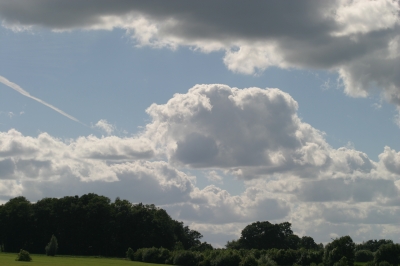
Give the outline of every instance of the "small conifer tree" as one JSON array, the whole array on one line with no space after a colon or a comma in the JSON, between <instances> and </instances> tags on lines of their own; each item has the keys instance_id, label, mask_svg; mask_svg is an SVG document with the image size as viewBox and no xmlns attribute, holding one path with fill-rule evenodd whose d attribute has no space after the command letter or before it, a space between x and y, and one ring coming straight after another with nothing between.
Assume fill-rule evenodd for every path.
<instances>
[{"instance_id":1,"label":"small conifer tree","mask_svg":"<svg viewBox=\"0 0 400 266\"><path fill-rule=\"evenodd\" d=\"M57 240L55 236L53 234L50 240L50 241L45 248L46 254L48 256L55 256L57 252L58 246Z\"/></svg>"}]
</instances>

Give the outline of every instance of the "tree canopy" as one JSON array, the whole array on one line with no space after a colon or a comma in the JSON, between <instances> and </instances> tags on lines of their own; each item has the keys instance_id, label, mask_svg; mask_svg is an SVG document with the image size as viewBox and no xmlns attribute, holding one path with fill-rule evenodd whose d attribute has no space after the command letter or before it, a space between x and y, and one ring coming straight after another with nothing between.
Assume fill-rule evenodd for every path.
<instances>
[{"instance_id":1,"label":"tree canopy","mask_svg":"<svg viewBox=\"0 0 400 266\"><path fill-rule=\"evenodd\" d=\"M109 198L91 193L80 196L69 196L61 198L45 198L35 203L31 203L25 197L17 197L0 206L0 243L4 244L4 251L9 252L18 252L21 248L34 253L44 253L44 248L53 234L58 240L58 254L82 255L124 256L128 247L135 249L147 247L161 247L173 249L176 243L181 243L185 249L200 247L202 235L198 232L171 218L166 211L153 205L133 204L126 200L116 199L113 203Z\"/></svg>"}]
</instances>

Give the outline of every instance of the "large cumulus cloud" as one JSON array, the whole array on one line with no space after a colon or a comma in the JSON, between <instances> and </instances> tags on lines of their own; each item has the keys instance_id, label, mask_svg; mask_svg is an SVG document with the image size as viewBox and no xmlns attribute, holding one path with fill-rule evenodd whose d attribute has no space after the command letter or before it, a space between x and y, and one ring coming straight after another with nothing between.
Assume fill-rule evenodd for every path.
<instances>
[{"instance_id":1,"label":"large cumulus cloud","mask_svg":"<svg viewBox=\"0 0 400 266\"><path fill-rule=\"evenodd\" d=\"M364 97L377 88L382 89L383 97L400 106L400 80L397 74L400 69L399 61L400 47L399 3L395 0L370 1L356 0L315 1L309 0L291 2L281 1L269 1L265 2L232 0L216 1L163 1L159 0L145 1L86 1L72 0L67 2L60 0L36 0L28 1L18 0L12 1L0 0L0 16L4 26L18 30L36 26L47 27L57 31L79 29L104 29L123 28L134 38L139 46L168 47L174 49L180 46L187 46L207 52L225 50L224 63L232 71L250 74L262 71L270 66L277 66L283 68L293 68L323 69L337 72L343 81L345 92L350 95Z\"/></svg>"},{"instance_id":2,"label":"large cumulus cloud","mask_svg":"<svg viewBox=\"0 0 400 266\"><path fill-rule=\"evenodd\" d=\"M325 141L324 134L301 120L297 114L298 103L289 95L278 89L264 89L256 88L238 89L223 85L216 84L212 85L198 85L192 88L185 94L177 94L165 104L161 105L153 104L147 110L153 121L146 128L146 135L156 143L160 153L164 152L170 162L178 166L184 166L194 168L220 168L240 177L248 179L266 176L274 174L289 174L304 178L315 178L325 173L330 174L336 172L338 176L355 172L366 173L373 171L377 168L377 164L369 159L367 155L361 152L346 148L334 149Z\"/></svg>"}]
</instances>

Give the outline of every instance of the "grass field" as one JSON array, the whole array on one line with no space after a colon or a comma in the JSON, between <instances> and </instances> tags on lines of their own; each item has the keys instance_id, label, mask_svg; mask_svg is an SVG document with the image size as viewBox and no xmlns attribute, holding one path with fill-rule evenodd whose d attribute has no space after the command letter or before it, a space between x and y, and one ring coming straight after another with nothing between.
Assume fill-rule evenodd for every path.
<instances>
[{"instance_id":1,"label":"grass field","mask_svg":"<svg viewBox=\"0 0 400 266\"><path fill-rule=\"evenodd\" d=\"M0 253L0 266L13 266L17 265L19 266L23 265L30 266L69 266L104 266L108 265L115 266L155 266L155 265L159 266L161 264L154 264L138 262L134 262L122 259L114 258L105 258L83 257L73 257L61 256L49 257L45 255L31 254L32 262L26 262L14 261L18 254L8 253Z\"/></svg>"}]
</instances>

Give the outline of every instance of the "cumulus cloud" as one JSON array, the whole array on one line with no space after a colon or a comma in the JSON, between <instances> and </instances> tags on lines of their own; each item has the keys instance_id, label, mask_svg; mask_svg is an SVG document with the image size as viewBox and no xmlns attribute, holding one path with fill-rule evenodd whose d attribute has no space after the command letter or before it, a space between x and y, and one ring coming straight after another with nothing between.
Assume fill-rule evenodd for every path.
<instances>
[{"instance_id":1,"label":"cumulus cloud","mask_svg":"<svg viewBox=\"0 0 400 266\"><path fill-rule=\"evenodd\" d=\"M20 195L36 200L45 197L57 197L95 192L113 198L119 196L135 202L154 203L164 208L176 219L183 220L208 237L206 241L213 241L220 246L226 241L237 238L243 226L258 220L268 220L273 222L290 221L296 234L309 235L322 242L329 241L331 235L355 234L355 241L368 240L367 236L392 238L393 227L399 217L400 187L400 153L386 146L377 161L372 161L365 153L355 150L352 146L334 149L325 141L324 134L301 120L297 113L298 104L290 95L278 89L266 89L254 88L240 89L218 84L193 86L186 94L176 94L165 104L153 104L147 110L151 119L142 132L134 137L126 138L111 135L99 138L92 135L65 140L42 133L35 137L25 136L14 129L0 133L0 201ZM242 191L227 191L233 178L245 184ZM202 188L197 183L202 177L215 183ZM184 172L195 169L198 177ZM216 235L222 238L216 242Z\"/></svg>"},{"instance_id":2,"label":"cumulus cloud","mask_svg":"<svg viewBox=\"0 0 400 266\"><path fill-rule=\"evenodd\" d=\"M225 85L213 84L215 85L197 85L189 90L187 94L177 94L165 104L161 105L153 104L147 110L153 121L147 125L145 135L156 143L160 153L165 153L169 161L174 165L205 169L214 168L225 170L232 174L244 179L260 178L274 174L289 174L304 178L315 178L325 173L329 174L337 171L338 176L355 172L368 173L377 168L376 163L370 160L366 154L347 148L334 149L324 140L324 134L301 120L297 114L298 103L289 95L278 89L268 89L252 88L242 89L232 88Z\"/></svg>"},{"instance_id":3,"label":"cumulus cloud","mask_svg":"<svg viewBox=\"0 0 400 266\"><path fill-rule=\"evenodd\" d=\"M400 105L399 55L400 24L399 15L400 7L397 0L369 1L353 0L317 1L309 0L286 3L285 1L247 2L236 0L190 2L164 1L84 1L72 0L67 3L61 0L33 0L28 2L20 0L11 1L4 0L0 2L0 16L4 26L18 30L37 26L45 27L58 31L81 29L92 30L122 28L135 39L138 46L166 47L174 49L180 46L187 46L206 52L225 51L224 62L229 69L236 72L251 74L261 71L271 66L283 68L300 68L323 69L337 72L342 80L346 94L358 97L365 97L377 87L382 88L383 96L391 102Z\"/></svg>"}]
</instances>

